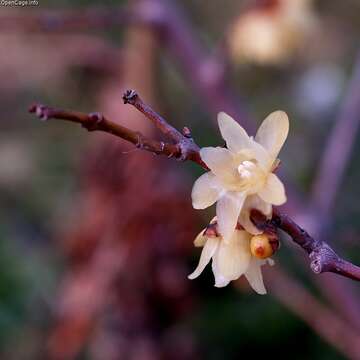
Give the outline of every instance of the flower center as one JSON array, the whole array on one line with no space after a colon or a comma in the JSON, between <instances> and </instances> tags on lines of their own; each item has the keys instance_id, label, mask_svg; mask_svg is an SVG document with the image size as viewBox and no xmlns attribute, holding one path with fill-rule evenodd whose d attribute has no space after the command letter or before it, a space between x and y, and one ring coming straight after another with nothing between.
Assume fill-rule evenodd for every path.
<instances>
[{"instance_id":1,"label":"flower center","mask_svg":"<svg viewBox=\"0 0 360 360\"><path fill-rule=\"evenodd\" d=\"M237 169L242 183L246 187L251 187L251 191L255 193L263 185L263 182L265 175L261 168L255 163L252 161L246 160L241 162Z\"/></svg>"},{"instance_id":2,"label":"flower center","mask_svg":"<svg viewBox=\"0 0 360 360\"><path fill-rule=\"evenodd\" d=\"M249 180L254 177L256 171L256 167L258 167L251 161L246 160L246 161L241 162L241 163L238 167L238 171L241 178L248 180Z\"/></svg>"}]
</instances>

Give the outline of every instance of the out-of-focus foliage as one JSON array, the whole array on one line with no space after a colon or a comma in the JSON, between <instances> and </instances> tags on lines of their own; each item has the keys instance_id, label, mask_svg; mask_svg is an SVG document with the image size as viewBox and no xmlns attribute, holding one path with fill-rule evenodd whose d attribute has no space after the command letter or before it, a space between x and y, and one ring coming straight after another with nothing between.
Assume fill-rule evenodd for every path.
<instances>
[{"instance_id":1,"label":"out-of-focus foliage","mask_svg":"<svg viewBox=\"0 0 360 360\"><path fill-rule=\"evenodd\" d=\"M87 164L97 142L106 142L103 135L88 133L72 124L58 122L40 123L27 113L28 105L35 100L61 107L85 111L101 110L100 89L112 79L114 66L108 60L120 59L125 45L124 26L107 30L47 35L5 32L0 35L0 244L0 357L4 359L42 359L49 334L53 330L58 298L65 274L77 270L73 254L67 253L64 238L69 229L75 229L82 219L79 202L87 179ZM230 82L249 111L259 122L272 110L283 109L289 114L291 125L289 138L282 152L281 177L296 184L305 193L309 190L327 135L336 118L355 57L360 34L359 5L357 1L313 1L310 15L317 19L310 40L287 49L286 57L276 64L230 61ZM259 357L275 354L279 358L342 359L343 357L298 318L282 306L270 295L261 297L253 293L244 282L238 288L214 289L211 271L206 269L203 276L186 285L181 296L171 292L171 284L159 276L170 287L169 294L156 295L157 283L151 276L142 276L143 285L134 292L152 312L147 324L152 333L146 335L156 343L161 335L163 347L168 343L191 350L183 353L206 359L234 359L247 356ZM190 89L180 70L162 49L157 49L161 68L156 73L155 107L177 127L188 125L199 145L223 145L215 126L215 114L209 114L206 105ZM231 28L254 2L233 0L201 0L181 2L197 34L212 53L220 52ZM359 196L360 166L356 158L360 145L358 140L341 193L338 197L331 239L346 257L359 263ZM182 186L181 199L175 198L173 181L151 190L171 194L166 200L184 213L194 212L194 237L212 215L213 209L202 219L190 207L191 183L202 171L191 164L170 164L161 160L155 171L164 171ZM117 337L120 325L132 331L129 324L123 326L122 313L114 314L105 310L98 315L100 323L86 342L81 359L101 359L101 346L112 344L127 346L125 340ZM283 245L275 259L312 289L299 255ZM176 259L181 264L179 272L185 278L197 262L198 251L191 249L193 238L189 235L187 246L164 256ZM41 1L38 10L62 8L70 9L98 5L95 1ZM144 340L140 359L158 359L156 351ZM121 154L111 161L125 162L138 156L138 151L121 150ZM143 198L134 198L146 211L144 219L150 218L153 210ZM101 6L127 5L130 1L104 1ZM164 203L162 210L155 218L163 217L165 224L170 223ZM174 309L166 309L167 296L173 294ZM178 303L182 295L189 301L182 312ZM155 243L160 228L152 229L150 242ZM167 276L177 278L178 272L169 266ZM112 294L111 310L122 296ZM156 264L160 252L158 248L150 258ZM125 217L131 200L121 205ZM121 103L121 87L113 92ZM136 281L125 270L123 277L130 281ZM134 305L130 296L128 300L129 313ZM100 157L107 167L116 167ZM141 161L153 160L148 153ZM114 184L114 193L122 191ZM120 222L121 210L114 222ZM161 313L164 318L151 319ZM179 260L177 251L185 255ZM106 330L98 330L105 322ZM138 241L146 248L147 241ZM159 244L166 249L166 240ZM92 208L95 214L102 209ZM130 255L137 259L138 252Z\"/></svg>"}]
</instances>

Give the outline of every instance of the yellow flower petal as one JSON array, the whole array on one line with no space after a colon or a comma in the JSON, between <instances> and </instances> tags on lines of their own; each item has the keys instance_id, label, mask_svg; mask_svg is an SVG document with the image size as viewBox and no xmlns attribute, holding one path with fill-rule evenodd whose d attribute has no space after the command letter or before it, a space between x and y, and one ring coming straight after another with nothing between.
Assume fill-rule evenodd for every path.
<instances>
[{"instance_id":1,"label":"yellow flower petal","mask_svg":"<svg viewBox=\"0 0 360 360\"><path fill-rule=\"evenodd\" d=\"M215 175L210 172L208 172L199 177L195 182L192 189L192 195L191 193L193 207L196 209L204 209L210 206L216 202L222 189Z\"/></svg>"},{"instance_id":2,"label":"yellow flower petal","mask_svg":"<svg viewBox=\"0 0 360 360\"><path fill-rule=\"evenodd\" d=\"M262 231L258 229L250 219L250 213L252 209L256 209L260 211L268 217L271 217L272 211L272 205L262 200L258 195L252 195L247 197L240 214L238 222L244 227L244 229L248 232L254 235L262 234Z\"/></svg>"},{"instance_id":3,"label":"yellow flower petal","mask_svg":"<svg viewBox=\"0 0 360 360\"><path fill-rule=\"evenodd\" d=\"M255 138L256 142L260 143L269 153L272 159L275 160L286 139L288 135L289 127L289 122L288 117L286 113L282 111L276 111L267 116L259 128Z\"/></svg>"},{"instance_id":4,"label":"yellow flower petal","mask_svg":"<svg viewBox=\"0 0 360 360\"><path fill-rule=\"evenodd\" d=\"M201 149L200 150L200 155L202 159L214 174L220 178L224 179L229 181L234 180L236 174L235 169L236 168L234 163L233 156L229 150L225 148L217 147L206 147Z\"/></svg>"},{"instance_id":5,"label":"yellow flower petal","mask_svg":"<svg viewBox=\"0 0 360 360\"><path fill-rule=\"evenodd\" d=\"M236 192L227 192L221 196L217 202L216 211L217 218L218 222L218 231L222 236L224 241L228 242L234 231L235 230L239 215L246 197L246 193Z\"/></svg>"},{"instance_id":6,"label":"yellow flower petal","mask_svg":"<svg viewBox=\"0 0 360 360\"><path fill-rule=\"evenodd\" d=\"M286 202L286 198L284 186L283 184L275 174L271 173L267 176L267 180L264 187L258 192L258 194L264 201L274 205L281 205Z\"/></svg>"},{"instance_id":7,"label":"yellow flower petal","mask_svg":"<svg viewBox=\"0 0 360 360\"><path fill-rule=\"evenodd\" d=\"M251 140L248 135L246 131L242 128L240 124L238 123L231 117L223 112L218 113L218 123L221 134L226 143L229 150L236 153L243 149L250 148L250 142Z\"/></svg>"},{"instance_id":8,"label":"yellow flower petal","mask_svg":"<svg viewBox=\"0 0 360 360\"><path fill-rule=\"evenodd\" d=\"M252 257L248 267L245 273L245 276L248 281L250 285L258 294L262 294L263 295L267 293L264 285L261 267L264 263L264 261Z\"/></svg>"},{"instance_id":9,"label":"yellow flower petal","mask_svg":"<svg viewBox=\"0 0 360 360\"><path fill-rule=\"evenodd\" d=\"M213 262L215 261L219 272L225 279L230 280L234 280L238 278L247 271L250 262L251 256L249 243L250 241L250 236L247 232L236 230L230 242L227 245L223 240L220 244L214 256Z\"/></svg>"},{"instance_id":10,"label":"yellow flower petal","mask_svg":"<svg viewBox=\"0 0 360 360\"><path fill-rule=\"evenodd\" d=\"M194 279L200 275L215 253L217 249L218 245L220 241L218 238L208 238L208 239L205 244L200 257L199 263L197 267L193 273L187 276L190 280Z\"/></svg>"}]
</instances>

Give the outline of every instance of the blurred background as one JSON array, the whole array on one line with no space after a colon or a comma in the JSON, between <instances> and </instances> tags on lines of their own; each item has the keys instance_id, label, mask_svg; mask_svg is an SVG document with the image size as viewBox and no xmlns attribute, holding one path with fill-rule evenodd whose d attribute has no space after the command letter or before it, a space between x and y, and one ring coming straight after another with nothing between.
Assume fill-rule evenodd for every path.
<instances>
[{"instance_id":1,"label":"blurred background","mask_svg":"<svg viewBox=\"0 0 360 360\"><path fill-rule=\"evenodd\" d=\"M273 268L263 268L268 295L260 296L254 293L243 279L223 289L214 288L210 266L195 281L186 278L196 265L201 251L193 247L193 239L213 215L214 209L200 212L192 209L190 196L192 183L203 171L194 164L178 162L143 152L108 134L88 132L76 125L55 120L43 123L26 111L35 100L53 106L87 112L100 111L112 120L157 139L162 137L143 116L120 99L126 88L135 88L143 99L179 129L187 125L200 146L223 144L216 126L216 112L225 110L252 133L268 113L281 108L289 114L291 127L289 137L281 155L282 164L280 174L288 190L288 203L284 209L313 235L324 238L347 259L359 264L360 165L357 155L360 150L357 130L360 119L360 3L355 0L336 1L314 0L204 0L60 1L39 0L37 5L0 5L0 359L83 359L128 360L187 359L231 359L271 356L281 359L360 359L360 291L358 283L332 274L316 275L310 272L306 255L284 237Z\"/></svg>"}]
</instances>

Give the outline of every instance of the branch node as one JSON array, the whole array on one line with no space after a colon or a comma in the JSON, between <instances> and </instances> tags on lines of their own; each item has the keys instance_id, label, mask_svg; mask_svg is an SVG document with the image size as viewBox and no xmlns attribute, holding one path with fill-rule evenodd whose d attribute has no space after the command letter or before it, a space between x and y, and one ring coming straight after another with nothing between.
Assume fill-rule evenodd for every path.
<instances>
[{"instance_id":1,"label":"branch node","mask_svg":"<svg viewBox=\"0 0 360 360\"><path fill-rule=\"evenodd\" d=\"M126 90L122 97L124 104L129 104L134 105L136 100L138 97L138 95L136 91L134 90Z\"/></svg>"},{"instance_id":2,"label":"branch node","mask_svg":"<svg viewBox=\"0 0 360 360\"><path fill-rule=\"evenodd\" d=\"M197 144L196 145L192 138L189 138L184 136L178 143L178 144L180 151L180 155L177 160L184 161L189 159L195 154L199 154L199 150L200 150Z\"/></svg>"},{"instance_id":3,"label":"branch node","mask_svg":"<svg viewBox=\"0 0 360 360\"><path fill-rule=\"evenodd\" d=\"M185 126L184 128L183 126L182 132L183 136L187 138L192 138L191 132L189 128Z\"/></svg>"},{"instance_id":4,"label":"branch node","mask_svg":"<svg viewBox=\"0 0 360 360\"><path fill-rule=\"evenodd\" d=\"M315 259L312 260L310 264L310 267L313 272L317 274L320 274L322 271L322 265L320 259L318 259L315 255ZM310 256L310 260L312 258L311 254Z\"/></svg>"},{"instance_id":5,"label":"branch node","mask_svg":"<svg viewBox=\"0 0 360 360\"><path fill-rule=\"evenodd\" d=\"M51 116L51 113L49 108L43 105L37 104L33 104L29 107L28 111L31 113L35 113L38 118L43 121L44 121L48 120Z\"/></svg>"},{"instance_id":6,"label":"branch node","mask_svg":"<svg viewBox=\"0 0 360 360\"><path fill-rule=\"evenodd\" d=\"M137 142L135 143L135 147L139 149L143 149L144 147L144 145L142 141L142 137L140 133L138 131L136 134L137 138Z\"/></svg>"},{"instance_id":7,"label":"branch node","mask_svg":"<svg viewBox=\"0 0 360 360\"><path fill-rule=\"evenodd\" d=\"M89 131L94 131L98 129L99 124L103 121L104 117L101 113L97 112L94 112L89 114L89 120L91 120L87 123L82 123L81 126Z\"/></svg>"}]
</instances>

